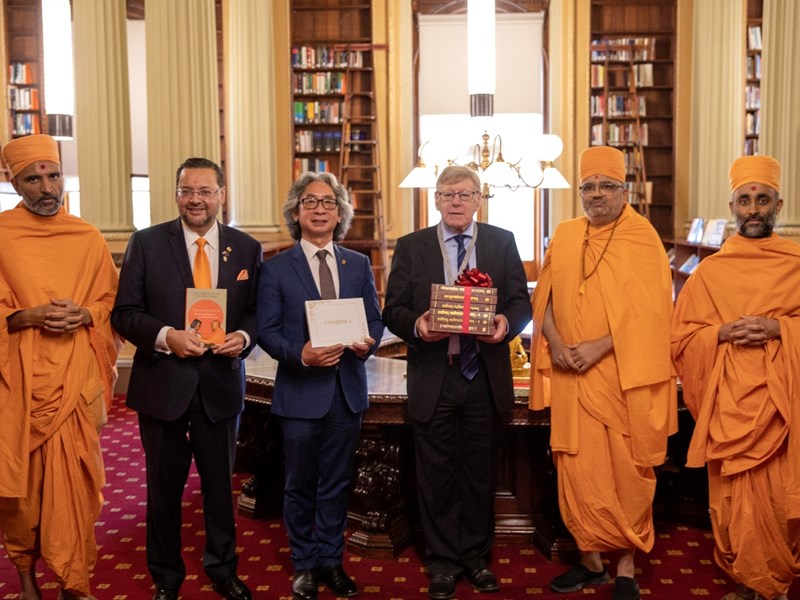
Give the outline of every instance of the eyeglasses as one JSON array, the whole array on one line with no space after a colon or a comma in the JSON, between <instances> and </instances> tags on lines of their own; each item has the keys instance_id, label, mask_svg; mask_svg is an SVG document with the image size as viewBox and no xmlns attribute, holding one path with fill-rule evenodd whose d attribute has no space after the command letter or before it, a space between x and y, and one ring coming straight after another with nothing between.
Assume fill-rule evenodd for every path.
<instances>
[{"instance_id":1,"label":"eyeglasses","mask_svg":"<svg viewBox=\"0 0 800 600\"><path fill-rule=\"evenodd\" d=\"M608 182L603 182L597 185L593 184L585 184L580 186L579 190L582 195L589 195L594 194L596 190L599 190L602 195L610 195L617 189L625 186Z\"/></svg>"},{"instance_id":2,"label":"eyeglasses","mask_svg":"<svg viewBox=\"0 0 800 600\"><path fill-rule=\"evenodd\" d=\"M462 202L466 202L472 199L479 192L475 191L462 191L460 192L437 192L440 198L445 202L452 202L457 196Z\"/></svg>"},{"instance_id":3,"label":"eyeglasses","mask_svg":"<svg viewBox=\"0 0 800 600\"><path fill-rule=\"evenodd\" d=\"M201 199L209 199L218 193L222 189L221 187L214 190L204 188L197 190L189 188L178 188L176 191L178 196L182 199L192 199L196 193Z\"/></svg>"},{"instance_id":4,"label":"eyeglasses","mask_svg":"<svg viewBox=\"0 0 800 600\"><path fill-rule=\"evenodd\" d=\"M312 196L307 196L300 199L300 202L305 209L314 210L321 204L327 210L335 210L338 206L338 200L334 197L327 196L320 198Z\"/></svg>"}]
</instances>

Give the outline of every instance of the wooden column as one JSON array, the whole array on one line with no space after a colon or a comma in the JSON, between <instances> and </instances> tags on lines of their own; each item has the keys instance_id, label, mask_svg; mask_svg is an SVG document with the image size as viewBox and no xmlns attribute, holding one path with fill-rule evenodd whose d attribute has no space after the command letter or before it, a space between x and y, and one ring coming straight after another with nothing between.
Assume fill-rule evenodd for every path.
<instances>
[{"instance_id":1,"label":"wooden column","mask_svg":"<svg viewBox=\"0 0 800 600\"><path fill-rule=\"evenodd\" d=\"M131 143L127 57L126 6L124 0L83 0L73 3L73 18L76 95L75 135L77 146L82 218L94 224L108 236L113 238L115 233L125 236L133 230L131 182Z\"/></svg>"},{"instance_id":2,"label":"wooden column","mask_svg":"<svg viewBox=\"0 0 800 600\"><path fill-rule=\"evenodd\" d=\"M150 176L151 210L151 222L155 224L175 218L177 213L175 202L175 170L186 158L197 156L220 162L219 94L218 89L216 35L214 0L146 0L145 11L147 70L148 134L148 168Z\"/></svg>"}]
</instances>

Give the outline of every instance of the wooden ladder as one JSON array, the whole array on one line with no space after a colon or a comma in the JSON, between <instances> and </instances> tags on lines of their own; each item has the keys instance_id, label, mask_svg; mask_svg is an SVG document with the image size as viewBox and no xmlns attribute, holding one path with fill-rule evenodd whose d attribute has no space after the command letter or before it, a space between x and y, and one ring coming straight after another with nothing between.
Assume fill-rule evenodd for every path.
<instances>
[{"instance_id":1,"label":"wooden ladder","mask_svg":"<svg viewBox=\"0 0 800 600\"><path fill-rule=\"evenodd\" d=\"M340 181L348 191L355 212L351 230L342 242L343 246L360 251L370 258L379 299L383 302L388 274L388 257L385 220L381 182L377 109L375 90L375 77L372 60L375 44L349 44L348 52L357 53L363 62L348 60L342 124L342 139L340 155Z\"/></svg>"},{"instance_id":2,"label":"wooden ladder","mask_svg":"<svg viewBox=\"0 0 800 600\"><path fill-rule=\"evenodd\" d=\"M626 167L629 175L633 175L633 181L629 185L630 203L636 207L639 213L649 219L650 213L651 194L647 190L648 185L647 181L644 151L645 145L641 138L641 123L639 105L639 98L642 97L637 87L637 67L643 63L635 58L637 51L653 50L650 46L630 43L626 44L616 43L610 41L604 45L594 46L593 49L605 51L605 58L604 65L606 72L604 80L604 93L606 106L604 112L603 125L605 142L609 145L609 126L608 117L610 109L610 98L609 81L613 71L623 72L627 80L631 122L631 133L626 154L631 156L631 160L626 159ZM628 56L627 64L616 63L611 57L612 52L626 52Z\"/></svg>"}]
</instances>

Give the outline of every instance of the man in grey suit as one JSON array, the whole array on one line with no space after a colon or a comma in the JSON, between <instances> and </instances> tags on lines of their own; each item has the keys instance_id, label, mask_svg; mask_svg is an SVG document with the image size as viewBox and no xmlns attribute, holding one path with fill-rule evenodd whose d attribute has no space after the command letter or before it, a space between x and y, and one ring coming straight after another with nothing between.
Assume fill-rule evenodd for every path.
<instances>
[{"instance_id":1,"label":"man in grey suit","mask_svg":"<svg viewBox=\"0 0 800 600\"><path fill-rule=\"evenodd\" d=\"M426 562L431 578L428 595L435 600L454 597L457 580L464 574L474 588L482 593L498 591L497 577L488 569L490 552L494 537L494 478L493 449L499 416L513 406L513 386L508 342L532 319L526 276L511 232L472 220L481 202L479 177L467 167L451 166L444 169L437 180L436 206L442 216L440 224L398 238L389 278L383 320L389 329L408 343L408 412L413 422L420 509L426 540ZM460 336L430 331L428 321L432 283L452 283L464 268L476 268L491 277L498 292L494 336Z\"/></svg>"},{"instance_id":2,"label":"man in grey suit","mask_svg":"<svg viewBox=\"0 0 800 600\"><path fill-rule=\"evenodd\" d=\"M129 242L120 276L120 285L112 315L112 326L137 347L127 395L127 406L139 412L139 427L146 458L147 484L147 563L156 588L154 600L176 600L186 573L181 554L181 499L193 457L201 479L206 536L203 564L215 590L227 599L250 600L252 594L236 574L235 527L231 480L240 415L244 407L245 357L256 342L256 283L262 255L260 243L245 233L218 223L216 217L226 198L224 175L219 166L205 158L189 158L178 168L176 176L176 201L180 218L133 233ZM227 290L226 333L224 343L211 347L203 343L196 330L185 325L186 289L194 287L223 288Z\"/></svg>"}]
</instances>

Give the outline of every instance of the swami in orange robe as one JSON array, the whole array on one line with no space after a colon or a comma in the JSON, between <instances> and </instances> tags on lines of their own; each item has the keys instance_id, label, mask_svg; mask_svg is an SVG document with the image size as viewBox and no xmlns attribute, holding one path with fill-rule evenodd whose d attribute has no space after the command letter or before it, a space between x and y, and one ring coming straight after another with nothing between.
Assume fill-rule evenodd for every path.
<instances>
[{"instance_id":1,"label":"swami in orange robe","mask_svg":"<svg viewBox=\"0 0 800 600\"><path fill-rule=\"evenodd\" d=\"M549 245L533 298L534 335L531 351L531 409L550 407L551 445L558 476L559 506L564 522L582 552L581 565L551 583L551 590L566 592L609 579L597 552L628 549L629 562L618 566L618 573L627 576L630 595L638 598L638 589L632 581L634 548L649 552L654 542L652 505L655 489L654 466L664 462L668 435L677 430L676 389L669 356L669 325L672 305L670 271L663 245L653 227L627 203L620 185L625 178L624 162L620 151L598 146L581 154L581 183L588 193L581 193L586 216L560 223ZM594 340L605 343L601 357L587 360L581 352L570 351L576 345ZM556 333L546 337L548 318ZM605 194L597 187L606 182Z\"/></svg>"},{"instance_id":2,"label":"swami in orange robe","mask_svg":"<svg viewBox=\"0 0 800 600\"><path fill-rule=\"evenodd\" d=\"M687 457L688 467L708 466L710 513L716 543L715 558L720 567L746 588L725 598L752 598L756 592L766 599L785 598L791 583L800 573L800 351L800 245L772 234L772 224L780 208L779 194L780 168L775 160L764 156L740 158L731 165L732 207L739 232L728 239L718 253L704 259L680 291L673 319L672 354L683 385L683 400L697 421Z\"/></svg>"},{"instance_id":3,"label":"swami in orange robe","mask_svg":"<svg viewBox=\"0 0 800 600\"><path fill-rule=\"evenodd\" d=\"M54 573L66 599L89 596L89 576L97 555L93 528L102 504L101 489L105 482L98 434L88 403L110 401L113 372L117 349L109 318L117 287L117 273L104 239L95 227L69 214L53 200L41 201L53 215L34 214L25 204L49 196L60 197L60 177L57 147L49 136L32 136L12 141L3 148L3 156L15 176L28 177L28 165L39 179L54 178L56 183L26 183L27 188L17 187L24 199L16 208L0 213L0 439L0 525L6 550L24 582L35 585L25 593L36 595L34 568L40 557ZM9 327L23 311L67 299L88 311L90 325L75 325L74 331L48 331L40 326ZM50 187L39 196L38 186Z\"/></svg>"}]
</instances>

